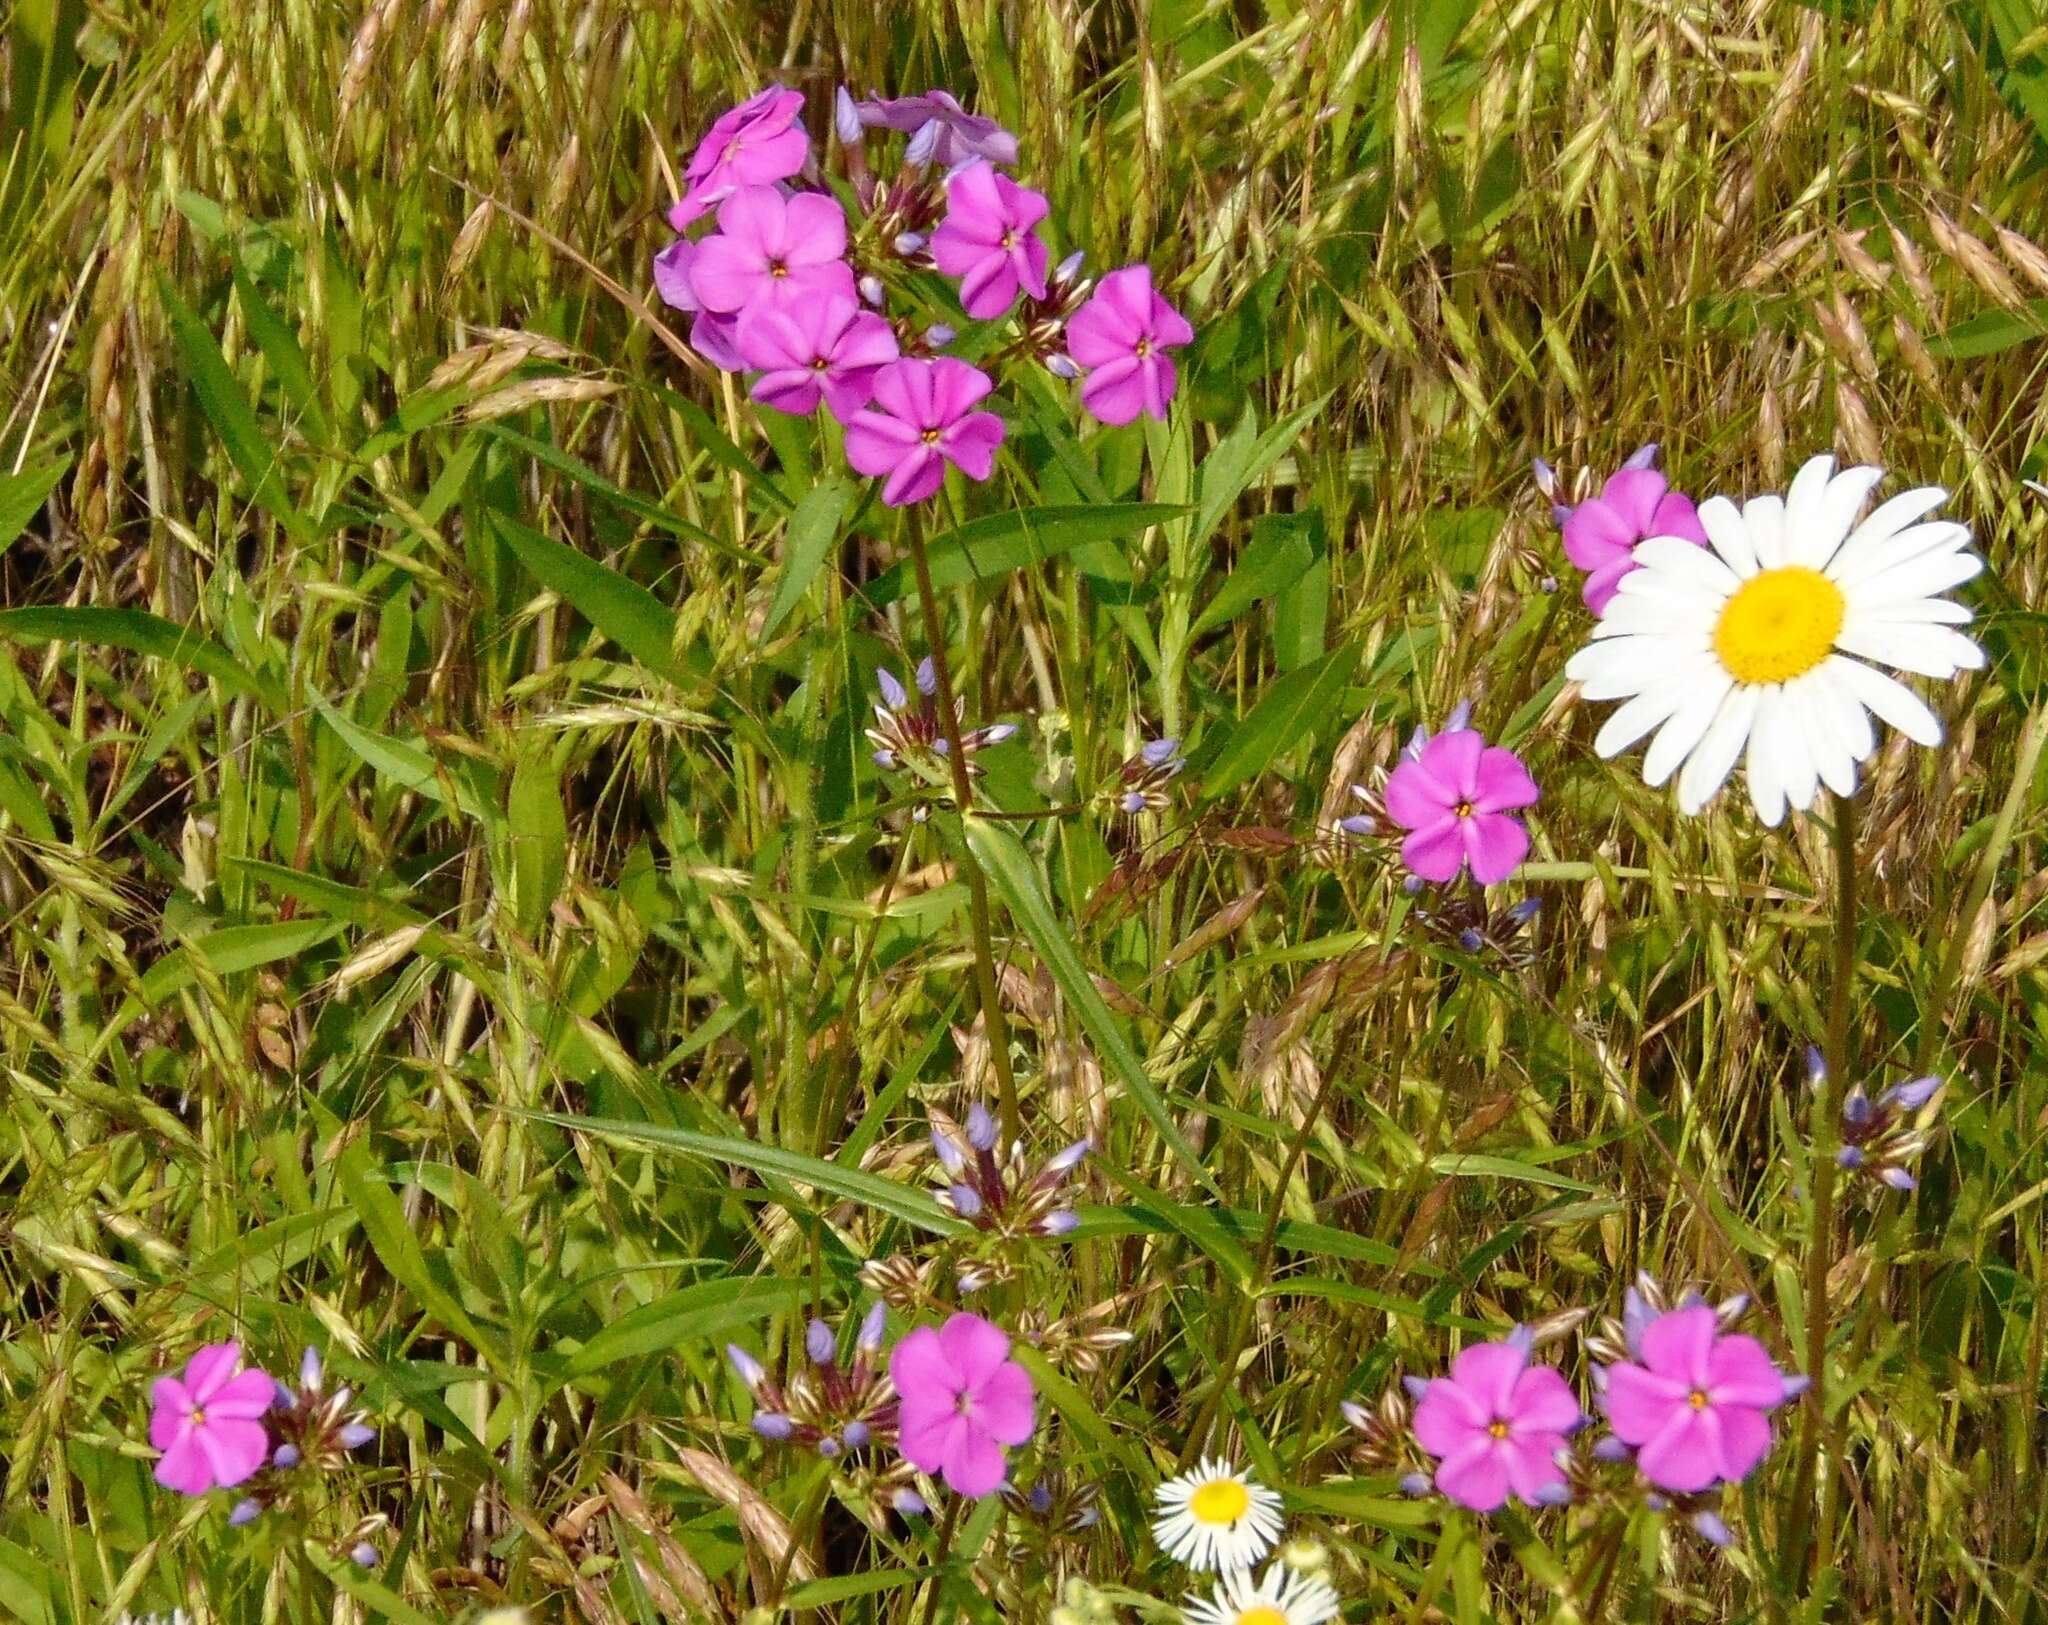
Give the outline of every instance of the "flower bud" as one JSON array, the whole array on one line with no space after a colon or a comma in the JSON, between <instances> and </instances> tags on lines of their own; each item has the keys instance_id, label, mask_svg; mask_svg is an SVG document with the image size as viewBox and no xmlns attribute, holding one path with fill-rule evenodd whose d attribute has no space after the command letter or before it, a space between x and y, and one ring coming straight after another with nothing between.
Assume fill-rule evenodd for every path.
<instances>
[{"instance_id":1,"label":"flower bud","mask_svg":"<svg viewBox=\"0 0 2048 1625\"><path fill-rule=\"evenodd\" d=\"M894 241L895 251L901 256L907 258L918 254L925 246L927 239L920 233L906 231L898 235Z\"/></svg>"},{"instance_id":2,"label":"flower bud","mask_svg":"<svg viewBox=\"0 0 2048 1625\"><path fill-rule=\"evenodd\" d=\"M1062 285L1071 281L1080 271L1085 261L1085 251L1076 249L1058 263L1050 279L1053 284Z\"/></svg>"},{"instance_id":3,"label":"flower bud","mask_svg":"<svg viewBox=\"0 0 2048 1625\"><path fill-rule=\"evenodd\" d=\"M970 1143L977 1152L991 1150L995 1146L998 1135L998 1127L994 1117L982 1102L975 1102L969 1110L965 1129Z\"/></svg>"},{"instance_id":4,"label":"flower bud","mask_svg":"<svg viewBox=\"0 0 2048 1625\"><path fill-rule=\"evenodd\" d=\"M378 1554L374 1546L366 1541L355 1544L349 1551L349 1556L360 1568L371 1569L377 1565Z\"/></svg>"},{"instance_id":5,"label":"flower bud","mask_svg":"<svg viewBox=\"0 0 2048 1625\"><path fill-rule=\"evenodd\" d=\"M962 1183L957 1183L949 1187L948 1193L955 1210L961 1218L973 1218L982 1211L983 1201L980 1192L972 1186Z\"/></svg>"},{"instance_id":6,"label":"flower bud","mask_svg":"<svg viewBox=\"0 0 2048 1625\"><path fill-rule=\"evenodd\" d=\"M929 1506L916 1491L906 1486L896 1490L891 1497L891 1504L897 1512L905 1516L920 1516L928 1514Z\"/></svg>"},{"instance_id":7,"label":"flower bud","mask_svg":"<svg viewBox=\"0 0 2048 1625\"><path fill-rule=\"evenodd\" d=\"M924 342L933 349L942 348L951 343L957 335L955 330L950 324L942 323L932 323L924 332Z\"/></svg>"},{"instance_id":8,"label":"flower bud","mask_svg":"<svg viewBox=\"0 0 2048 1625\"><path fill-rule=\"evenodd\" d=\"M322 1359L315 1347L308 1345L303 1351L300 1368L300 1382L305 1389L318 1389L321 1384L323 1372Z\"/></svg>"},{"instance_id":9,"label":"flower bud","mask_svg":"<svg viewBox=\"0 0 2048 1625\"><path fill-rule=\"evenodd\" d=\"M862 299L871 306L879 308L883 305L885 294L884 286L880 278L872 274L866 274L859 278L857 286Z\"/></svg>"},{"instance_id":10,"label":"flower bud","mask_svg":"<svg viewBox=\"0 0 2048 1625\"><path fill-rule=\"evenodd\" d=\"M272 1466L282 1470L287 1470L298 1465L302 1454L296 1446L286 1443L278 1446L272 1456Z\"/></svg>"},{"instance_id":11,"label":"flower bud","mask_svg":"<svg viewBox=\"0 0 2048 1625\"><path fill-rule=\"evenodd\" d=\"M879 1351L886 1333L887 1302L877 1301L866 1313L859 1329L857 1344L860 1350L871 1353Z\"/></svg>"},{"instance_id":12,"label":"flower bud","mask_svg":"<svg viewBox=\"0 0 2048 1625\"><path fill-rule=\"evenodd\" d=\"M864 139L864 128L854 101L845 85L836 88L834 103L834 131L842 146L851 149L860 147Z\"/></svg>"},{"instance_id":13,"label":"flower bud","mask_svg":"<svg viewBox=\"0 0 2048 1625\"><path fill-rule=\"evenodd\" d=\"M765 1380L766 1373L760 1362L737 1344L728 1344L726 1350L727 1357L743 1384L752 1392Z\"/></svg>"},{"instance_id":14,"label":"flower bud","mask_svg":"<svg viewBox=\"0 0 2048 1625\"><path fill-rule=\"evenodd\" d=\"M341 1427L336 1434L337 1440L344 1449L349 1450L357 1449L371 1442L375 1437L375 1430L367 1425L359 1423L349 1423Z\"/></svg>"},{"instance_id":15,"label":"flower bud","mask_svg":"<svg viewBox=\"0 0 2048 1625\"><path fill-rule=\"evenodd\" d=\"M1411 1497L1419 1498L1431 1495L1433 1486L1428 1476L1420 1472L1412 1472L1403 1476L1399 1481L1399 1487L1403 1493Z\"/></svg>"},{"instance_id":16,"label":"flower bud","mask_svg":"<svg viewBox=\"0 0 2048 1625\"><path fill-rule=\"evenodd\" d=\"M837 1350L836 1339L831 1327L820 1318L812 1318L807 1328L805 1341L807 1354L816 1365L828 1365L834 1360Z\"/></svg>"},{"instance_id":17,"label":"flower bud","mask_svg":"<svg viewBox=\"0 0 2048 1625\"><path fill-rule=\"evenodd\" d=\"M1045 1217L1041 1222L1040 1229L1043 1234L1050 1237L1062 1237L1068 1235L1078 1227L1079 1221L1078 1215L1070 1210L1056 1210Z\"/></svg>"},{"instance_id":18,"label":"flower bud","mask_svg":"<svg viewBox=\"0 0 2048 1625\"><path fill-rule=\"evenodd\" d=\"M794 1425L788 1416L777 1412L758 1412L753 1416L751 1425L756 1434L767 1439L779 1441L788 1439L792 1434Z\"/></svg>"},{"instance_id":19,"label":"flower bud","mask_svg":"<svg viewBox=\"0 0 2048 1625\"><path fill-rule=\"evenodd\" d=\"M263 1510L261 1503L253 1498L244 1498L235 1505L231 1512L228 1520L231 1527L242 1527L255 1520Z\"/></svg>"},{"instance_id":20,"label":"flower bud","mask_svg":"<svg viewBox=\"0 0 2048 1625\"><path fill-rule=\"evenodd\" d=\"M870 1442L871 1430L867 1422L855 1421L846 1425L842 1432L842 1436L845 1447L850 1450L863 1448Z\"/></svg>"},{"instance_id":21,"label":"flower bud","mask_svg":"<svg viewBox=\"0 0 2048 1625\"><path fill-rule=\"evenodd\" d=\"M1080 369L1065 353L1056 353L1045 358L1045 367L1056 377L1070 381L1081 376Z\"/></svg>"}]
</instances>

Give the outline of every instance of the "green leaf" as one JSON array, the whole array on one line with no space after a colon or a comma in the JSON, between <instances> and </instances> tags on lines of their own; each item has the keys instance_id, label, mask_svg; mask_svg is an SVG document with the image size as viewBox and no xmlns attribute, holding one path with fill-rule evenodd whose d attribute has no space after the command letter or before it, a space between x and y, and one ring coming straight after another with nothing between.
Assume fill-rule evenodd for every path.
<instances>
[{"instance_id":1,"label":"green leaf","mask_svg":"<svg viewBox=\"0 0 2048 1625\"><path fill-rule=\"evenodd\" d=\"M359 1141L348 1146L338 1161L337 1172L341 1187L376 1255L390 1275L411 1294L418 1305L483 1353L490 1354L494 1347L449 1288L440 1281L430 1267L425 1252L406 1219L403 1208L380 1174L372 1169L367 1148Z\"/></svg>"},{"instance_id":2,"label":"green leaf","mask_svg":"<svg viewBox=\"0 0 2048 1625\"><path fill-rule=\"evenodd\" d=\"M227 363L211 331L180 297L168 277L159 277L159 290L186 378L234 464L262 506L270 512L296 540L306 541L315 534L312 522L289 502L278 478L278 452L264 434L249 401Z\"/></svg>"},{"instance_id":3,"label":"green leaf","mask_svg":"<svg viewBox=\"0 0 2048 1625\"><path fill-rule=\"evenodd\" d=\"M778 510L786 514L793 510L794 504L776 481L718 427L700 405L669 388L656 386L656 395L684 421L695 441L717 461L741 477L744 482L762 494Z\"/></svg>"},{"instance_id":4,"label":"green leaf","mask_svg":"<svg viewBox=\"0 0 2048 1625\"><path fill-rule=\"evenodd\" d=\"M303 1543L302 1560L308 1562L340 1590L366 1606L374 1617L401 1625L444 1625L444 1621L415 1607L345 1556L335 1556L320 1542L308 1540Z\"/></svg>"},{"instance_id":5,"label":"green leaf","mask_svg":"<svg viewBox=\"0 0 2048 1625\"><path fill-rule=\"evenodd\" d=\"M937 1568L921 1568L913 1570L893 1569L824 1578L803 1583L791 1588L783 1599L783 1606L791 1610L803 1610L841 1602L855 1598L908 1588L944 1572Z\"/></svg>"},{"instance_id":6,"label":"green leaf","mask_svg":"<svg viewBox=\"0 0 2048 1625\"><path fill-rule=\"evenodd\" d=\"M603 1328L566 1359L562 1373L564 1381L587 1375L619 1361L643 1357L695 1340L709 1339L806 1302L811 1287L805 1280L741 1278L711 1280L678 1290L631 1310Z\"/></svg>"},{"instance_id":7,"label":"green leaf","mask_svg":"<svg viewBox=\"0 0 2048 1625\"><path fill-rule=\"evenodd\" d=\"M1089 544L1124 539L1141 530L1185 514L1185 507L1156 503L1120 503L1100 505L1047 506L993 515L967 523L932 542L927 553L935 591L973 581L984 581ZM916 593L914 571L907 561L889 569L860 591L872 607L881 608Z\"/></svg>"},{"instance_id":8,"label":"green leaf","mask_svg":"<svg viewBox=\"0 0 2048 1625\"><path fill-rule=\"evenodd\" d=\"M532 574L577 609L596 628L644 666L682 687L690 682L675 656L676 617L672 611L645 589L609 567L494 510L491 518L504 542Z\"/></svg>"},{"instance_id":9,"label":"green leaf","mask_svg":"<svg viewBox=\"0 0 2048 1625\"><path fill-rule=\"evenodd\" d=\"M232 274L248 332L261 351L286 398L298 409L312 438L324 445L332 443L332 432L320 399L320 392L295 334L268 302L244 264L238 261Z\"/></svg>"},{"instance_id":10,"label":"green leaf","mask_svg":"<svg viewBox=\"0 0 2048 1625\"><path fill-rule=\"evenodd\" d=\"M1308 570L1316 558L1315 547L1303 526L1267 523L1255 523L1252 541L1193 624L1188 635L1195 639L1218 625L1223 625L1257 602L1277 595Z\"/></svg>"},{"instance_id":11,"label":"green leaf","mask_svg":"<svg viewBox=\"0 0 2048 1625\"><path fill-rule=\"evenodd\" d=\"M1214 798L1259 773L1333 713L1358 659L1358 646L1346 644L1313 663L1281 676L1245 717L1196 763L1204 799Z\"/></svg>"},{"instance_id":12,"label":"green leaf","mask_svg":"<svg viewBox=\"0 0 2048 1625\"><path fill-rule=\"evenodd\" d=\"M672 1151L752 1171L787 1183L810 1185L833 1196L866 1204L922 1229L943 1235L960 1234L966 1227L942 1211L924 1189L901 1184L864 1171L743 1138L706 1134L657 1124L521 1110L516 1115L643 1148Z\"/></svg>"},{"instance_id":13,"label":"green leaf","mask_svg":"<svg viewBox=\"0 0 2048 1625\"><path fill-rule=\"evenodd\" d=\"M480 822L486 821L486 810L461 776L443 775L435 759L420 747L364 729L322 696L315 694L311 700L323 719L381 780L413 791L444 806L453 805Z\"/></svg>"},{"instance_id":14,"label":"green leaf","mask_svg":"<svg viewBox=\"0 0 2048 1625\"><path fill-rule=\"evenodd\" d=\"M1058 920L1028 852L1009 828L969 816L964 820L967 843L1025 933L1029 937L1114 1077L1141 1107L1164 1143L1220 1202L1223 1194L1183 1134L1086 968L1077 949Z\"/></svg>"},{"instance_id":15,"label":"green leaf","mask_svg":"<svg viewBox=\"0 0 2048 1625\"><path fill-rule=\"evenodd\" d=\"M187 946L218 975L236 974L296 956L340 933L344 922L335 919L313 918L222 927L188 939Z\"/></svg>"},{"instance_id":16,"label":"green leaf","mask_svg":"<svg viewBox=\"0 0 2048 1625\"><path fill-rule=\"evenodd\" d=\"M762 641L771 640L803 597L830 554L855 492L845 481L833 480L815 486L800 500L788 523L784 561L773 600L761 632Z\"/></svg>"},{"instance_id":17,"label":"green leaf","mask_svg":"<svg viewBox=\"0 0 2048 1625\"><path fill-rule=\"evenodd\" d=\"M545 747L521 749L512 775L507 804L507 834L511 843L516 927L529 940L537 937L565 880L568 828L553 754Z\"/></svg>"},{"instance_id":18,"label":"green leaf","mask_svg":"<svg viewBox=\"0 0 2048 1625\"><path fill-rule=\"evenodd\" d=\"M1319 414L1329 397L1325 394L1271 426L1264 434L1252 437L1254 419L1249 405L1236 428L1204 459L1200 471L1196 515L1190 535L1191 548L1200 549L1250 483L1266 474L1292 447L1305 427Z\"/></svg>"},{"instance_id":19,"label":"green leaf","mask_svg":"<svg viewBox=\"0 0 2048 1625\"><path fill-rule=\"evenodd\" d=\"M0 477L0 552L4 552L20 535L41 510L51 492L70 468L73 460L68 456L58 461Z\"/></svg>"},{"instance_id":20,"label":"green leaf","mask_svg":"<svg viewBox=\"0 0 2048 1625\"><path fill-rule=\"evenodd\" d=\"M1928 338L1927 347L1932 354L1947 359L1969 359L1992 355L2023 344L2048 339L2048 298L2029 301L2022 312L1990 311L1964 321Z\"/></svg>"},{"instance_id":21,"label":"green leaf","mask_svg":"<svg viewBox=\"0 0 2048 1625\"><path fill-rule=\"evenodd\" d=\"M273 686L255 674L226 649L203 634L140 610L93 606L34 606L0 611L0 638L29 642L61 641L111 646L167 660L215 680L234 691L276 702Z\"/></svg>"}]
</instances>

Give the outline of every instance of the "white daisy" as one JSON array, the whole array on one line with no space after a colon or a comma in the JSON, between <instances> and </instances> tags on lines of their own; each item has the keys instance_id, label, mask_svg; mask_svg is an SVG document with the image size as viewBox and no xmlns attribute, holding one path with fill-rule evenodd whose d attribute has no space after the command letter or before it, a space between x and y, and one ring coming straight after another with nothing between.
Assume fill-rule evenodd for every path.
<instances>
[{"instance_id":1,"label":"white daisy","mask_svg":"<svg viewBox=\"0 0 2048 1625\"><path fill-rule=\"evenodd\" d=\"M1642 767L1646 784L1661 785L1676 771L1679 808L1694 815L1717 793L1746 747L1749 796L1767 826L1812 805L1822 784L1846 797L1877 744L1869 713L1925 746L1940 743L1942 726L1923 700L1868 661L1943 680L1986 664L1981 648L1954 628L1970 621L1971 611L1939 595L1981 573L1965 525L1925 519L1946 497L1939 487L1916 488L1883 502L1859 526L1854 520L1883 471L1863 466L1835 473L1833 458L1820 455L1802 466L1785 495L1758 496L1741 507L1715 496L1697 510L1711 548L1670 536L1645 540L1591 641L1566 666L1589 700L1624 700L1595 738L1597 754L1610 758L1655 730Z\"/></svg>"},{"instance_id":2,"label":"white daisy","mask_svg":"<svg viewBox=\"0 0 2048 1625\"><path fill-rule=\"evenodd\" d=\"M1156 1492L1157 1515L1152 1526L1156 1541L1168 1554L1198 1570L1231 1570L1245 1568L1269 1552L1281 1532L1280 1497L1222 1459L1203 1459L1195 1469L1162 1483Z\"/></svg>"},{"instance_id":3,"label":"white daisy","mask_svg":"<svg viewBox=\"0 0 2048 1625\"><path fill-rule=\"evenodd\" d=\"M1188 1625L1322 1625L1337 1615L1340 1605L1338 1594L1327 1582L1275 1562L1255 1582L1248 1567L1222 1575L1210 1598L1189 1598L1182 1610Z\"/></svg>"}]
</instances>

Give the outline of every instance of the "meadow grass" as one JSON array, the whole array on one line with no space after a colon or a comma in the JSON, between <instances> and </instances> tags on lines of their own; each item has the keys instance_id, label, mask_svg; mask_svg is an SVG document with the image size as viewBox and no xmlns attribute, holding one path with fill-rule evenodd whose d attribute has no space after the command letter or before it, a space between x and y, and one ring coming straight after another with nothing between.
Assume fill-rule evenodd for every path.
<instances>
[{"instance_id":1,"label":"meadow grass","mask_svg":"<svg viewBox=\"0 0 2048 1625\"><path fill-rule=\"evenodd\" d=\"M1146 1530L1153 1485L1208 1442L1255 1468L1327 1550L1349 1619L2039 1619L2048 1614L2042 1433L2048 1102L2041 635L2048 23L2028 2L1506 3L590 0L14 0L0 164L0 458L0 1308L0 1612L43 1625L186 1607L203 1621L442 1620L513 1602L548 1620L1044 1618L1074 1575L1148 1619L1189 1587ZM1616 1313L1635 1274L1755 1299L1754 1328L1787 1368L1804 1366L1812 1113L1804 1053L1828 1028L1839 898L1825 817L1764 830L1735 792L1695 820L1590 746L1598 722L1561 674L1590 625L1529 462L1545 456L1579 494L1647 439L1694 494L1774 488L1818 450L1947 486L1991 567L1969 591L1990 667L1941 692L1942 749L1888 739L1859 797L1852 1075L1950 1079L1911 1197L1852 1182L1826 1267L1832 1334L1819 1490L1804 1498L1791 1438L1722 1509L1738 1544L1721 1554L1650 1511L1472 1516L1402 1496L1338 1416L1510 1325ZM1098 430L1042 375L1005 386L1017 431L992 484L948 497L928 521L951 672L973 721L1013 720L968 825L867 761L874 667L905 674L928 646L905 532L820 440L682 353L647 277L682 160L712 115L774 78L809 92L820 137L834 83L897 94L943 84L1016 131L1056 249L1145 262L1197 329L1170 425ZM1070 1534L996 1500L927 1521L884 1517L818 1459L761 1442L720 1348L737 1339L780 1371L812 1312L859 1317L888 1261L899 1328L961 1301L952 1264L987 1265L979 1306L1031 1343L1041 1429L1020 1471L1099 1487L1101 1520ZM1541 779L1532 860L1496 900L1542 899L1527 958L1432 932L1383 855L1330 834L1410 733L1465 702ZM236 1334L274 1372L311 1342L363 1398L379 1440L296 1505L241 1528L151 1482L147 1387L201 1343ZM1079 1231L1059 1245L977 1251L931 1199L928 1128L1000 1093L975 982L988 945L1022 1135L1035 1158L1091 1135ZM1182 738L1192 765L1136 826L1103 810L1117 764L1155 733ZM994 569L945 534L976 516L1106 507L1107 525L1044 521Z\"/></svg>"}]
</instances>

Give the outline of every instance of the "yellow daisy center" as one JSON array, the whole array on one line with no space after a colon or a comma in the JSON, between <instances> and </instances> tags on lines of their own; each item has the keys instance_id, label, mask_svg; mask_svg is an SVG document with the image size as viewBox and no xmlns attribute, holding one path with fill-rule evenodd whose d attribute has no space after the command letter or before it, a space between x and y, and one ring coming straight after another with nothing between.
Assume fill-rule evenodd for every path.
<instances>
[{"instance_id":1,"label":"yellow daisy center","mask_svg":"<svg viewBox=\"0 0 2048 1625\"><path fill-rule=\"evenodd\" d=\"M1802 566L1787 566L1763 571L1742 585L1723 606L1713 630L1713 647L1726 669L1741 683L1758 685L1788 682L1817 667L1832 651L1845 619L1846 603L1841 590L1821 572Z\"/></svg>"},{"instance_id":2,"label":"yellow daisy center","mask_svg":"<svg viewBox=\"0 0 2048 1625\"><path fill-rule=\"evenodd\" d=\"M1242 1483L1231 1478L1205 1483L1193 1492L1187 1505L1192 1517L1199 1522L1212 1525L1226 1525L1235 1523L1245 1515L1250 1507L1250 1495Z\"/></svg>"},{"instance_id":3,"label":"yellow daisy center","mask_svg":"<svg viewBox=\"0 0 2048 1625\"><path fill-rule=\"evenodd\" d=\"M1236 1616L1234 1625L1291 1625L1284 1611L1271 1605L1262 1604L1240 1611Z\"/></svg>"}]
</instances>

